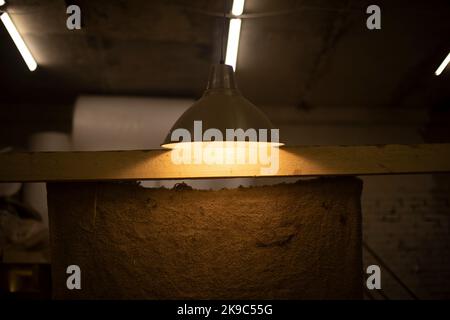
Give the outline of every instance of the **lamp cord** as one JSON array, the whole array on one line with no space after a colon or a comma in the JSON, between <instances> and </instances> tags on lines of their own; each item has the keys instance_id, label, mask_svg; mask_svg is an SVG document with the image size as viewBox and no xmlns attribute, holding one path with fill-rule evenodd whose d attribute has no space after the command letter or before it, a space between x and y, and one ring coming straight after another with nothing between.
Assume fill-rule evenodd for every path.
<instances>
[{"instance_id":1,"label":"lamp cord","mask_svg":"<svg viewBox=\"0 0 450 320\"><path fill-rule=\"evenodd\" d=\"M220 59L219 63L222 64L224 64L225 63L224 58L224 38L225 34L226 18L226 10L227 0L224 0L224 4L222 22L221 38L220 53Z\"/></svg>"}]
</instances>

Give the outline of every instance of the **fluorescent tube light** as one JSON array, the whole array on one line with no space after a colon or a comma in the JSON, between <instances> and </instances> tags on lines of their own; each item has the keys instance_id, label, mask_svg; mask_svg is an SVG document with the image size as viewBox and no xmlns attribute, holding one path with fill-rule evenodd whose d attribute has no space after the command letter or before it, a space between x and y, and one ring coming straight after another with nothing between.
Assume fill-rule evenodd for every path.
<instances>
[{"instance_id":1,"label":"fluorescent tube light","mask_svg":"<svg viewBox=\"0 0 450 320\"><path fill-rule=\"evenodd\" d=\"M230 22L228 37L226 55L225 64L229 65L233 67L234 71L236 71L236 64L238 52L240 34L241 24L241 19L231 19Z\"/></svg>"},{"instance_id":2,"label":"fluorescent tube light","mask_svg":"<svg viewBox=\"0 0 450 320\"><path fill-rule=\"evenodd\" d=\"M236 71L236 66L238 51L240 34L241 24L241 19L235 18L230 20L226 53L225 64L229 65L233 67L234 71ZM242 15L244 7L245 0L234 0L233 3L231 12L233 16L238 16Z\"/></svg>"},{"instance_id":3,"label":"fluorescent tube light","mask_svg":"<svg viewBox=\"0 0 450 320\"><path fill-rule=\"evenodd\" d=\"M232 10L232 14L236 16L238 16L242 14L243 12L245 1L246 0L234 0L233 3Z\"/></svg>"},{"instance_id":4,"label":"fluorescent tube light","mask_svg":"<svg viewBox=\"0 0 450 320\"><path fill-rule=\"evenodd\" d=\"M447 65L450 61L450 53L448 53L448 54L444 60L441 64L437 69L435 72L435 75L438 76L441 74L446 67Z\"/></svg>"},{"instance_id":5,"label":"fluorescent tube light","mask_svg":"<svg viewBox=\"0 0 450 320\"><path fill-rule=\"evenodd\" d=\"M37 66L36 62L25 43L16 28L9 16L8 13L5 12L1 14L0 18L8 31L15 44L22 56L30 71L36 70Z\"/></svg>"}]
</instances>

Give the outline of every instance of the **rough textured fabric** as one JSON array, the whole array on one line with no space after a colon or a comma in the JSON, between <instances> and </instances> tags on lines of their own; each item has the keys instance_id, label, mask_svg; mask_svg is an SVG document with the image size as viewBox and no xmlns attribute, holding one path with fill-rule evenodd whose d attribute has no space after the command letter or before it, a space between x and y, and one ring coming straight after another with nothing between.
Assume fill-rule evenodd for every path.
<instances>
[{"instance_id":1,"label":"rough textured fabric","mask_svg":"<svg viewBox=\"0 0 450 320\"><path fill-rule=\"evenodd\" d=\"M213 191L190 190L190 188L164 189L145 189L133 184L117 183L57 183L48 185L54 298L119 298L172 299L341 299L362 298L361 216L360 207L361 181L355 178L328 178L302 181L292 184ZM66 267L73 264L81 267L81 290L67 290L66 285Z\"/></svg>"}]
</instances>

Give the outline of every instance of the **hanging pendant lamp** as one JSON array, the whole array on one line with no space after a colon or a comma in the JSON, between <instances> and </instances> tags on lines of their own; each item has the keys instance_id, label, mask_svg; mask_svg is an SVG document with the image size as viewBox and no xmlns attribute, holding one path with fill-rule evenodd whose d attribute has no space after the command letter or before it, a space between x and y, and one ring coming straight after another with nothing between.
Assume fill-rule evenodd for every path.
<instances>
[{"instance_id":1,"label":"hanging pendant lamp","mask_svg":"<svg viewBox=\"0 0 450 320\"><path fill-rule=\"evenodd\" d=\"M277 147L284 144L279 142L278 132L264 113L241 95L237 87L232 66L224 64L224 42L226 18L226 1L224 1L223 19L221 41L221 56L220 63L212 66L210 72L209 78L206 90L200 100L195 103L186 111L181 116L172 127L161 146L165 148L178 148L187 144L207 142L210 147L212 143L222 148L224 140L228 148L232 142L240 142L240 147L243 144L254 146L256 142L259 147L265 144L269 147ZM215 129L214 132L220 131L222 141L210 140L203 141L203 133L209 129ZM178 129L184 129L184 133L188 132L189 140L175 141L172 138L172 133ZM229 129L247 133L252 132L257 134L250 138L244 134L228 137L227 132ZM201 127L202 133L200 134L195 130L198 123L201 123ZM272 135L273 131L277 134Z\"/></svg>"},{"instance_id":2,"label":"hanging pendant lamp","mask_svg":"<svg viewBox=\"0 0 450 320\"><path fill-rule=\"evenodd\" d=\"M198 142L194 131L194 121L202 121L202 128L203 132L211 128L217 129L221 131L225 141L226 133L226 129L241 129L245 131L252 129L259 133L259 129L266 129L269 133L267 136L267 141L263 141L274 147L284 145L278 141L271 141L270 131L275 128L263 112L240 94L236 85L233 68L231 66L223 64L216 64L211 67L207 88L202 97L187 110L182 115L172 127L161 146L165 148L175 148L181 143ZM172 132L178 128L182 128L188 130L192 141L172 141ZM234 141L246 141L241 138L237 137Z\"/></svg>"}]
</instances>

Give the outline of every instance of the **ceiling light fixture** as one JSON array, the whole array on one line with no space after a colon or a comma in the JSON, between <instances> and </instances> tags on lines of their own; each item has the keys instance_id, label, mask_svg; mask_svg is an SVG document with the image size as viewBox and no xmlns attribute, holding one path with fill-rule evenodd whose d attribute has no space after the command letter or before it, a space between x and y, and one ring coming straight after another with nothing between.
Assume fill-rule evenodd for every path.
<instances>
[{"instance_id":1,"label":"ceiling light fixture","mask_svg":"<svg viewBox=\"0 0 450 320\"><path fill-rule=\"evenodd\" d=\"M237 56L238 54L239 43L241 24L241 19L231 19L230 21L228 37L226 55L225 63L228 65L232 66L232 68L236 71Z\"/></svg>"},{"instance_id":2,"label":"ceiling light fixture","mask_svg":"<svg viewBox=\"0 0 450 320\"><path fill-rule=\"evenodd\" d=\"M232 10L232 14L236 16L242 15L244 7L245 3L245 0L235 0L233 1Z\"/></svg>"},{"instance_id":3,"label":"ceiling light fixture","mask_svg":"<svg viewBox=\"0 0 450 320\"><path fill-rule=\"evenodd\" d=\"M443 61L437 69L436 68L435 75L438 76L443 72L443 71L446 67L447 65L450 61L450 52L449 52L445 59Z\"/></svg>"},{"instance_id":4,"label":"ceiling light fixture","mask_svg":"<svg viewBox=\"0 0 450 320\"><path fill-rule=\"evenodd\" d=\"M209 129L218 129L224 138L227 136L227 129L241 129L245 132L250 129L259 133L261 129L270 130L275 128L263 112L241 95L237 88L232 67L225 64L217 64L212 66L207 87L202 97L187 110L182 115L172 127L162 145L165 148L174 148L181 143L192 142L198 142L199 138L195 130L195 121L202 121L202 131L205 132ZM172 141L172 132L179 128L188 130L192 141ZM282 144L275 140L272 146L281 146ZM272 144L272 137L267 137L267 143ZM241 140L238 136L236 141L246 141L244 136Z\"/></svg>"},{"instance_id":5,"label":"ceiling light fixture","mask_svg":"<svg viewBox=\"0 0 450 320\"><path fill-rule=\"evenodd\" d=\"M4 0L0 0L0 6L1 6L5 5L5 1Z\"/></svg>"},{"instance_id":6,"label":"ceiling light fixture","mask_svg":"<svg viewBox=\"0 0 450 320\"><path fill-rule=\"evenodd\" d=\"M249 101L242 96L237 87L233 68L227 58L224 65L223 54L223 50L221 50L220 64L216 64L211 67L208 83L205 91L202 97L187 110L185 111L172 127L161 146L165 148L173 149L188 144L197 143L202 143L227 142L227 146L231 145L228 143L240 142L249 145L255 145L255 143L261 146L276 147L284 144L279 142L278 132L264 113ZM207 140L203 140L205 136L199 137L196 126L201 120L202 131L206 133L210 129L214 129L219 130L223 138L223 141L217 141L213 139ZM230 129L235 131L246 132L254 131L258 134L256 141L250 139L243 135L239 136L235 135L231 140L227 134ZM189 141L181 140L173 140L172 133L178 129L186 129L189 133L190 137ZM231 19L230 24L230 30L240 30L240 19ZM233 5L237 13L242 13L242 10L244 1L235 1ZM223 46L224 30L222 30L222 48ZM265 137L261 137L261 132L266 132ZM238 25L233 26L233 21L237 21ZM230 47L230 35L229 37L228 50ZM276 136L271 134L276 131ZM224 13L224 22L226 18ZM224 144L216 144L221 146Z\"/></svg>"},{"instance_id":7,"label":"ceiling light fixture","mask_svg":"<svg viewBox=\"0 0 450 320\"><path fill-rule=\"evenodd\" d=\"M237 18L232 18L230 21L229 28L227 46L225 63L233 67L234 71L236 71L236 67L240 36L241 24L241 19ZM236 17L242 15L245 3L245 0L234 0L233 2L232 9L231 13Z\"/></svg>"},{"instance_id":8,"label":"ceiling light fixture","mask_svg":"<svg viewBox=\"0 0 450 320\"><path fill-rule=\"evenodd\" d=\"M1 21L2 21L22 56L30 71L36 70L37 64L31 53L25 43L18 31L7 12L3 12L0 17Z\"/></svg>"}]
</instances>

